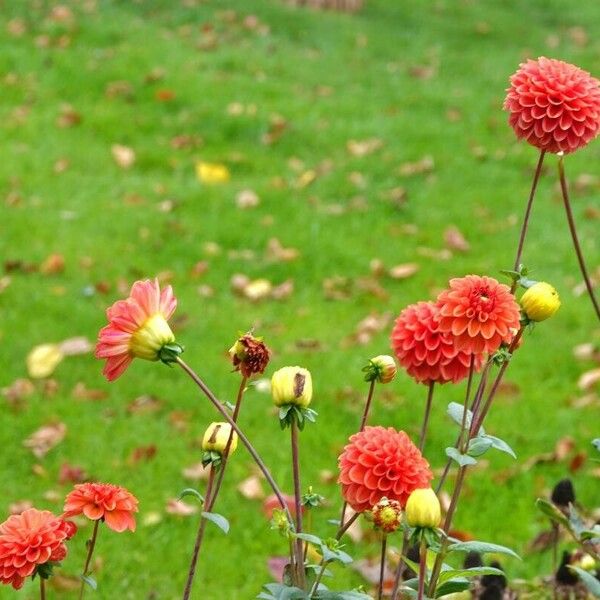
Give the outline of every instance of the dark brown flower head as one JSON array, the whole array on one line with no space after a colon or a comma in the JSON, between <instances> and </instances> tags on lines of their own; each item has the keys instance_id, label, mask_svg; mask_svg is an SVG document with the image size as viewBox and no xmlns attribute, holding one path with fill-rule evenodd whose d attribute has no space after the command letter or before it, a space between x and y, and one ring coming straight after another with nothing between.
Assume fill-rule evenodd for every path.
<instances>
[{"instance_id":1,"label":"dark brown flower head","mask_svg":"<svg viewBox=\"0 0 600 600\"><path fill-rule=\"evenodd\" d=\"M229 351L235 371L240 371L243 377L248 378L254 375L263 373L268 365L270 358L270 351L264 343L261 338L254 337L251 333L247 333L238 339Z\"/></svg>"},{"instance_id":2,"label":"dark brown flower head","mask_svg":"<svg viewBox=\"0 0 600 600\"><path fill-rule=\"evenodd\" d=\"M568 508L570 503L571 504L575 502L575 494L573 485L570 479L566 478L558 482L554 488L551 495L551 499L554 504L561 508Z\"/></svg>"}]
</instances>

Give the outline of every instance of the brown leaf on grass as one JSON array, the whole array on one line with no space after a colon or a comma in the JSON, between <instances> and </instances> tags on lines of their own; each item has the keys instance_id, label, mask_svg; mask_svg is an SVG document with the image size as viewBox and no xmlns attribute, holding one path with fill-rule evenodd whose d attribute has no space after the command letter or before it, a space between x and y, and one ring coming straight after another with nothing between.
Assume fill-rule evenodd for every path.
<instances>
[{"instance_id":1,"label":"brown leaf on grass","mask_svg":"<svg viewBox=\"0 0 600 600\"><path fill-rule=\"evenodd\" d=\"M31 450L34 456L39 459L43 457L53 448L63 440L67 432L67 426L63 423L51 423L43 426L36 431L23 441L23 446Z\"/></svg>"},{"instance_id":2,"label":"brown leaf on grass","mask_svg":"<svg viewBox=\"0 0 600 600\"><path fill-rule=\"evenodd\" d=\"M240 483L237 488L241 495L248 499L256 500L260 500L265 497L265 493L263 489L260 477L256 475L251 475Z\"/></svg>"},{"instance_id":3,"label":"brown leaf on grass","mask_svg":"<svg viewBox=\"0 0 600 600\"><path fill-rule=\"evenodd\" d=\"M361 157L369 155L380 149L383 145L382 139L376 138L368 138L370 139L358 140L349 140L347 143L347 149L350 154L356 157Z\"/></svg>"},{"instance_id":4,"label":"brown leaf on grass","mask_svg":"<svg viewBox=\"0 0 600 600\"><path fill-rule=\"evenodd\" d=\"M83 466L73 465L67 462L65 462L60 465L58 480L59 484L63 485L67 483L71 484L80 483L87 481L89 477Z\"/></svg>"},{"instance_id":5,"label":"brown leaf on grass","mask_svg":"<svg viewBox=\"0 0 600 600\"><path fill-rule=\"evenodd\" d=\"M63 272L65 268L65 262L64 258L62 254L55 253L48 256L40 265L39 270L42 274L47 275L51 275L58 274Z\"/></svg>"},{"instance_id":6,"label":"brown leaf on grass","mask_svg":"<svg viewBox=\"0 0 600 600\"><path fill-rule=\"evenodd\" d=\"M56 125L61 128L68 128L73 127L81 123L82 118L80 113L75 110L71 105L67 104L63 104L60 109L60 112L58 116L56 121Z\"/></svg>"},{"instance_id":7,"label":"brown leaf on grass","mask_svg":"<svg viewBox=\"0 0 600 600\"><path fill-rule=\"evenodd\" d=\"M357 343L361 345L365 345L369 343L374 335L387 328L390 324L392 320L392 312L386 312L384 313L374 313L361 320L356 327L355 332L349 341Z\"/></svg>"},{"instance_id":8,"label":"brown leaf on grass","mask_svg":"<svg viewBox=\"0 0 600 600\"><path fill-rule=\"evenodd\" d=\"M6 29L9 34L14 37L20 37L24 35L27 31L27 27L25 21L19 18L14 18L7 22Z\"/></svg>"},{"instance_id":9,"label":"brown leaf on grass","mask_svg":"<svg viewBox=\"0 0 600 600\"><path fill-rule=\"evenodd\" d=\"M450 226L445 230L444 235L444 240L446 245L449 249L454 250L461 252L466 252L470 249L470 245L458 228L455 226Z\"/></svg>"},{"instance_id":10,"label":"brown leaf on grass","mask_svg":"<svg viewBox=\"0 0 600 600\"><path fill-rule=\"evenodd\" d=\"M151 395L145 394L136 398L128 404L127 411L131 414L137 415L144 414L152 414L160 410L163 405L162 401L156 397Z\"/></svg>"},{"instance_id":11,"label":"brown leaf on grass","mask_svg":"<svg viewBox=\"0 0 600 600\"><path fill-rule=\"evenodd\" d=\"M239 192L236 196L236 204L238 208L243 209L253 208L259 205L260 201L259 196L253 191L249 189L244 189Z\"/></svg>"},{"instance_id":12,"label":"brown leaf on grass","mask_svg":"<svg viewBox=\"0 0 600 600\"><path fill-rule=\"evenodd\" d=\"M136 157L135 151L131 148L123 145L117 144L111 145L111 150L112 156L115 162L120 168L124 169L128 169L132 167L135 163Z\"/></svg>"},{"instance_id":13,"label":"brown leaf on grass","mask_svg":"<svg viewBox=\"0 0 600 600\"><path fill-rule=\"evenodd\" d=\"M399 174L402 176L410 176L428 173L433 171L435 165L433 157L429 155L427 155L417 161L404 163L399 168Z\"/></svg>"},{"instance_id":14,"label":"brown leaf on grass","mask_svg":"<svg viewBox=\"0 0 600 600\"><path fill-rule=\"evenodd\" d=\"M190 466L183 469L182 472L183 477L189 480L194 481L199 481L208 479L208 477L210 470L210 466L205 466L201 461L195 464Z\"/></svg>"},{"instance_id":15,"label":"brown leaf on grass","mask_svg":"<svg viewBox=\"0 0 600 600\"><path fill-rule=\"evenodd\" d=\"M600 362L600 350L597 345L591 342L580 344L573 348L573 354L577 359L582 360L594 360Z\"/></svg>"},{"instance_id":16,"label":"brown leaf on grass","mask_svg":"<svg viewBox=\"0 0 600 600\"><path fill-rule=\"evenodd\" d=\"M140 446L133 449L127 459L127 465L134 466L143 461L148 462L154 459L156 455L157 451L157 446L153 444L146 446Z\"/></svg>"},{"instance_id":17,"label":"brown leaf on grass","mask_svg":"<svg viewBox=\"0 0 600 600\"><path fill-rule=\"evenodd\" d=\"M430 65L414 65L409 68L409 75L414 78L423 80L427 80L432 78L437 75L437 66L432 64Z\"/></svg>"},{"instance_id":18,"label":"brown leaf on grass","mask_svg":"<svg viewBox=\"0 0 600 600\"><path fill-rule=\"evenodd\" d=\"M332 470L326 469L319 472L319 482L326 484L334 484L337 480L337 475Z\"/></svg>"},{"instance_id":19,"label":"brown leaf on grass","mask_svg":"<svg viewBox=\"0 0 600 600\"><path fill-rule=\"evenodd\" d=\"M203 141L201 137L197 135L189 134L181 134L171 138L170 142L170 146L174 149L191 149L196 148L202 145Z\"/></svg>"},{"instance_id":20,"label":"brown leaf on grass","mask_svg":"<svg viewBox=\"0 0 600 600\"><path fill-rule=\"evenodd\" d=\"M191 516L199 512L200 508L197 506L189 504L181 500L173 499L169 499L166 504L165 511L169 514L178 516L187 517Z\"/></svg>"},{"instance_id":21,"label":"brown leaf on grass","mask_svg":"<svg viewBox=\"0 0 600 600\"><path fill-rule=\"evenodd\" d=\"M294 283L292 279L288 279L282 283L273 287L271 293L271 297L275 300L284 300L291 296L294 290Z\"/></svg>"},{"instance_id":22,"label":"brown leaf on grass","mask_svg":"<svg viewBox=\"0 0 600 600\"><path fill-rule=\"evenodd\" d=\"M600 380L600 368L596 368L582 374L579 379L577 384L579 388L584 391L587 391L596 386Z\"/></svg>"},{"instance_id":23,"label":"brown leaf on grass","mask_svg":"<svg viewBox=\"0 0 600 600\"><path fill-rule=\"evenodd\" d=\"M265 254L267 260L275 262L289 262L297 259L301 253L295 248L285 248L278 238L270 238L268 241Z\"/></svg>"},{"instance_id":24,"label":"brown leaf on grass","mask_svg":"<svg viewBox=\"0 0 600 600\"><path fill-rule=\"evenodd\" d=\"M49 580L48 586L52 589L62 592L77 591L82 584L80 576L68 575L61 572L54 572L52 577Z\"/></svg>"},{"instance_id":25,"label":"brown leaf on grass","mask_svg":"<svg viewBox=\"0 0 600 600\"><path fill-rule=\"evenodd\" d=\"M258 279L249 281L243 290L243 296L253 302L258 302L267 298L272 294L273 286L270 281L264 278L260 278Z\"/></svg>"},{"instance_id":26,"label":"brown leaf on grass","mask_svg":"<svg viewBox=\"0 0 600 600\"><path fill-rule=\"evenodd\" d=\"M105 92L106 97L110 99L118 98L122 98L128 100L132 99L134 94L134 90L132 84L128 81L120 80L110 82L106 85Z\"/></svg>"},{"instance_id":27,"label":"brown leaf on grass","mask_svg":"<svg viewBox=\"0 0 600 600\"><path fill-rule=\"evenodd\" d=\"M104 390L100 390L88 388L84 382L78 382L74 387L70 395L75 399L79 400L92 401L98 401L102 400L106 398L107 394Z\"/></svg>"},{"instance_id":28,"label":"brown leaf on grass","mask_svg":"<svg viewBox=\"0 0 600 600\"><path fill-rule=\"evenodd\" d=\"M406 279L413 276L419 271L420 267L417 263L406 263L404 264L400 264L390 268L389 272L389 276L393 279L399 280Z\"/></svg>"},{"instance_id":29,"label":"brown leaf on grass","mask_svg":"<svg viewBox=\"0 0 600 600\"><path fill-rule=\"evenodd\" d=\"M49 343L36 346L28 353L26 360L26 365L29 376L34 379L42 379L51 375L64 357L58 345Z\"/></svg>"},{"instance_id":30,"label":"brown leaf on grass","mask_svg":"<svg viewBox=\"0 0 600 600\"><path fill-rule=\"evenodd\" d=\"M81 336L65 339L57 345L64 356L70 356L81 355L89 353L94 349L94 345L88 338Z\"/></svg>"},{"instance_id":31,"label":"brown leaf on grass","mask_svg":"<svg viewBox=\"0 0 600 600\"><path fill-rule=\"evenodd\" d=\"M571 459L569 463L569 470L571 473L575 473L581 469L585 465L587 458L587 454L584 450L574 455Z\"/></svg>"},{"instance_id":32,"label":"brown leaf on grass","mask_svg":"<svg viewBox=\"0 0 600 600\"><path fill-rule=\"evenodd\" d=\"M16 379L10 386L1 389L0 392L10 405L15 406L21 403L35 392L35 387L32 381L24 378Z\"/></svg>"},{"instance_id":33,"label":"brown leaf on grass","mask_svg":"<svg viewBox=\"0 0 600 600\"><path fill-rule=\"evenodd\" d=\"M322 286L324 297L329 300L344 300L348 299L352 296L353 286L353 282L350 278L336 275L337 276L330 277L323 280Z\"/></svg>"},{"instance_id":34,"label":"brown leaf on grass","mask_svg":"<svg viewBox=\"0 0 600 600\"><path fill-rule=\"evenodd\" d=\"M421 246L417 248L417 253L421 256L435 260L441 260L445 261L451 259L453 255L451 251L446 248L437 250L432 248L424 247Z\"/></svg>"},{"instance_id":35,"label":"brown leaf on grass","mask_svg":"<svg viewBox=\"0 0 600 600\"><path fill-rule=\"evenodd\" d=\"M9 286L12 282L12 278L9 276L4 276L0 277L0 294L2 294Z\"/></svg>"},{"instance_id":36,"label":"brown leaf on grass","mask_svg":"<svg viewBox=\"0 0 600 600\"><path fill-rule=\"evenodd\" d=\"M170 412L168 417L170 425L176 430L182 432L189 430L189 423L191 418L191 414L188 411L178 410Z\"/></svg>"},{"instance_id":37,"label":"brown leaf on grass","mask_svg":"<svg viewBox=\"0 0 600 600\"><path fill-rule=\"evenodd\" d=\"M557 461L561 461L567 458L570 453L572 452L575 447L575 441L570 436L566 436L561 438L556 442L554 452Z\"/></svg>"},{"instance_id":38,"label":"brown leaf on grass","mask_svg":"<svg viewBox=\"0 0 600 600\"><path fill-rule=\"evenodd\" d=\"M288 125L287 120L282 116L274 113L269 119L269 123L268 130L262 135L261 140L264 145L271 145L277 142L282 136L286 130Z\"/></svg>"},{"instance_id":39,"label":"brown leaf on grass","mask_svg":"<svg viewBox=\"0 0 600 600\"><path fill-rule=\"evenodd\" d=\"M297 179L294 184L297 189L302 189L306 187L315 181L317 177L317 173L313 170L307 170L300 175Z\"/></svg>"},{"instance_id":40,"label":"brown leaf on grass","mask_svg":"<svg viewBox=\"0 0 600 600\"><path fill-rule=\"evenodd\" d=\"M8 505L8 511L10 515L20 514L20 513L33 507L33 502L28 499L22 499L24 500L19 500Z\"/></svg>"}]
</instances>

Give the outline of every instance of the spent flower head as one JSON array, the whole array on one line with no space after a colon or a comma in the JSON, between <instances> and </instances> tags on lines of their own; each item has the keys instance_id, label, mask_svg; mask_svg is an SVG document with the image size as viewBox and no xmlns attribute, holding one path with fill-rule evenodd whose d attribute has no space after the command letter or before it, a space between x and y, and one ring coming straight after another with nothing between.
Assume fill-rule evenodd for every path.
<instances>
[{"instance_id":1,"label":"spent flower head","mask_svg":"<svg viewBox=\"0 0 600 600\"><path fill-rule=\"evenodd\" d=\"M402 523L402 507L400 502L384 497L372 507L372 517L374 525L385 533L387 534L392 533L398 529L399 529Z\"/></svg>"},{"instance_id":2,"label":"spent flower head","mask_svg":"<svg viewBox=\"0 0 600 600\"><path fill-rule=\"evenodd\" d=\"M243 377L249 378L254 375L261 374L265 371L270 359L270 351L260 337L253 336L252 333L246 333L237 339L233 346L230 348L229 353L235 370L239 370Z\"/></svg>"}]
</instances>

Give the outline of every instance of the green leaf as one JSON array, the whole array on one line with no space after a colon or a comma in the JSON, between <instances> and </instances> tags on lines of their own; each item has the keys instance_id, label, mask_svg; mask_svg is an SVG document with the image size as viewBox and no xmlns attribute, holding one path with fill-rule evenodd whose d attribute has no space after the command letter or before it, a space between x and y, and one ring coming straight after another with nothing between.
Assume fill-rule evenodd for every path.
<instances>
[{"instance_id":1,"label":"green leaf","mask_svg":"<svg viewBox=\"0 0 600 600\"><path fill-rule=\"evenodd\" d=\"M324 544L322 544L321 549L323 556L324 562L331 562L335 561L340 562L343 564L348 564L354 561L351 556L345 552L339 549L333 550L329 548Z\"/></svg>"},{"instance_id":2,"label":"green leaf","mask_svg":"<svg viewBox=\"0 0 600 600\"><path fill-rule=\"evenodd\" d=\"M293 534L294 537L302 540L319 546L323 544L323 541L317 536L311 534L303 533L296 533L298 534Z\"/></svg>"},{"instance_id":3,"label":"green leaf","mask_svg":"<svg viewBox=\"0 0 600 600\"><path fill-rule=\"evenodd\" d=\"M496 553L505 554L521 560L519 555L509 548L499 545L491 543L476 541L469 541L465 542L459 542L451 544L449 547L450 552L456 551L463 552L477 552L482 554L489 553Z\"/></svg>"},{"instance_id":4,"label":"green leaf","mask_svg":"<svg viewBox=\"0 0 600 600\"><path fill-rule=\"evenodd\" d=\"M477 463L476 459L475 459L470 456L460 453L459 450L453 447L446 447L446 455L450 458L456 462L462 467L476 464Z\"/></svg>"},{"instance_id":5,"label":"green leaf","mask_svg":"<svg viewBox=\"0 0 600 600\"><path fill-rule=\"evenodd\" d=\"M262 592L257 598L264 600L305 600L309 597L304 591L296 587L291 587L278 583L273 583L263 586L267 589L268 593Z\"/></svg>"},{"instance_id":6,"label":"green leaf","mask_svg":"<svg viewBox=\"0 0 600 600\"><path fill-rule=\"evenodd\" d=\"M468 589L471 585L469 581L465 579L460 580L449 581L437 586L436 589L435 596L436 598L444 596L455 593L459 593Z\"/></svg>"},{"instance_id":7,"label":"green leaf","mask_svg":"<svg viewBox=\"0 0 600 600\"><path fill-rule=\"evenodd\" d=\"M467 569L450 570L440 573L438 581L438 585L442 584L448 581L456 579L474 577L482 575L500 575L504 577L505 573L497 568L484 566L480 567L476 567Z\"/></svg>"},{"instance_id":8,"label":"green leaf","mask_svg":"<svg viewBox=\"0 0 600 600\"><path fill-rule=\"evenodd\" d=\"M513 450L505 441L500 438L486 434L485 433L485 438L491 440L492 447L500 451L508 454L515 459L518 458Z\"/></svg>"},{"instance_id":9,"label":"green leaf","mask_svg":"<svg viewBox=\"0 0 600 600\"><path fill-rule=\"evenodd\" d=\"M596 598L600 598L600 582L590 573L579 567L569 565L570 569L576 572L591 594Z\"/></svg>"},{"instance_id":10,"label":"green leaf","mask_svg":"<svg viewBox=\"0 0 600 600\"><path fill-rule=\"evenodd\" d=\"M553 521L558 523L563 526L569 530L571 530L571 525L567 517L553 504L546 499L538 498L536 501L536 505L539 510L547 516Z\"/></svg>"},{"instance_id":11,"label":"green leaf","mask_svg":"<svg viewBox=\"0 0 600 600\"><path fill-rule=\"evenodd\" d=\"M83 582L95 591L97 590L97 583L95 579L91 576L89 575L85 575L81 574L79 577Z\"/></svg>"},{"instance_id":12,"label":"green leaf","mask_svg":"<svg viewBox=\"0 0 600 600\"><path fill-rule=\"evenodd\" d=\"M462 423L464 409L464 405L454 402L449 402L447 409L447 413L460 427ZM467 409L466 426L468 430L471 426L473 413ZM481 426L477 435L484 435L484 430Z\"/></svg>"},{"instance_id":13,"label":"green leaf","mask_svg":"<svg viewBox=\"0 0 600 600\"><path fill-rule=\"evenodd\" d=\"M493 446L492 441L488 437L484 436L478 436L470 440L468 448L467 454L472 457L478 457L482 455Z\"/></svg>"},{"instance_id":14,"label":"green leaf","mask_svg":"<svg viewBox=\"0 0 600 600\"><path fill-rule=\"evenodd\" d=\"M192 488L185 488L179 495L178 500L180 500L187 496L192 496L195 498L202 504L204 503L204 498L196 489Z\"/></svg>"},{"instance_id":15,"label":"green leaf","mask_svg":"<svg viewBox=\"0 0 600 600\"><path fill-rule=\"evenodd\" d=\"M206 519L212 522L217 525L226 535L229 531L230 526L228 520L223 516L217 513L208 512L204 511L200 514Z\"/></svg>"}]
</instances>

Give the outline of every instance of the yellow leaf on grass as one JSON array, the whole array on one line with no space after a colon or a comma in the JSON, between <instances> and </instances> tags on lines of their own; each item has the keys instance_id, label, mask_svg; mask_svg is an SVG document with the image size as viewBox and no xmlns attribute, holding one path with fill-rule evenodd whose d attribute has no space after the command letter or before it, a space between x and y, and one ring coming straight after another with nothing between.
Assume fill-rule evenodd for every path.
<instances>
[{"instance_id":1,"label":"yellow leaf on grass","mask_svg":"<svg viewBox=\"0 0 600 600\"><path fill-rule=\"evenodd\" d=\"M62 360L64 356L57 344L43 344L35 347L31 350L26 359L27 369L30 377L37 379L45 378L51 375L57 366Z\"/></svg>"},{"instance_id":2,"label":"yellow leaf on grass","mask_svg":"<svg viewBox=\"0 0 600 600\"><path fill-rule=\"evenodd\" d=\"M227 182L230 178L230 174L229 170L225 165L217 163L211 163L200 161L196 163L196 173L197 177L202 183L211 184L218 184Z\"/></svg>"}]
</instances>

